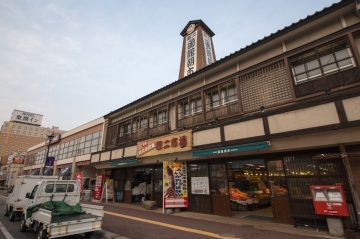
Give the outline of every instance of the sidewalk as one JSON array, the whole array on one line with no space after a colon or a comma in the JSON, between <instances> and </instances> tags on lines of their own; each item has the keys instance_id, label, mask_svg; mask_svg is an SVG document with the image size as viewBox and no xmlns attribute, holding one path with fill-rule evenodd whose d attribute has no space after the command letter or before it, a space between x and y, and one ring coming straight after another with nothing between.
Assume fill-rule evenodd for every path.
<instances>
[{"instance_id":1,"label":"sidewalk","mask_svg":"<svg viewBox=\"0 0 360 239\"><path fill-rule=\"evenodd\" d=\"M360 239L360 232L355 233L355 237L345 232L345 236L343 237L336 236L330 235L327 229L319 229L308 227L298 227L296 228L292 225L256 220L254 220L236 217L229 217L206 214L191 212L185 210L175 213L171 215L182 217L186 217L196 219L216 222L240 226L247 225L258 229L274 231L294 234L299 235L309 236L313 236L321 238L328 238L339 239L343 238L350 239ZM143 210L147 211L147 209L143 208L140 203L135 204L117 203L112 202L104 203L99 203L89 202L92 204L97 204L120 207L125 207L139 210ZM158 213L163 213L163 208L159 208L150 211ZM119 239L124 237L118 237ZM105 211L107 210L105 207Z\"/></svg>"}]
</instances>

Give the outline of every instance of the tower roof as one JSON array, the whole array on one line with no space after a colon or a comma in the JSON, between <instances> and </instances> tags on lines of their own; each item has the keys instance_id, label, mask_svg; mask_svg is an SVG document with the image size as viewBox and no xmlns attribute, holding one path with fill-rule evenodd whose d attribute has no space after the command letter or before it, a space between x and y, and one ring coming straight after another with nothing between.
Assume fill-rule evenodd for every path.
<instances>
[{"instance_id":1,"label":"tower roof","mask_svg":"<svg viewBox=\"0 0 360 239\"><path fill-rule=\"evenodd\" d=\"M216 34L210 29L200 18L199 20L195 20L189 21L189 22L181 32L180 34L181 36L185 36L186 34L187 29L191 24L195 24L197 26L195 27L200 26L212 37Z\"/></svg>"}]
</instances>

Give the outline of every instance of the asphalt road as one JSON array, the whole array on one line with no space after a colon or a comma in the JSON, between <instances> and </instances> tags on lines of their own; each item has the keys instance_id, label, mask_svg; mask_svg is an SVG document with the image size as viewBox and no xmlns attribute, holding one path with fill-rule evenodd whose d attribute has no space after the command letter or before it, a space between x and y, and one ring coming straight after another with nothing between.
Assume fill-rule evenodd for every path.
<instances>
[{"instance_id":1,"label":"asphalt road","mask_svg":"<svg viewBox=\"0 0 360 239\"><path fill-rule=\"evenodd\" d=\"M233 225L219 222L202 220L192 218L160 213L149 210L142 210L118 206L111 204L105 204L105 215L103 221L103 230L95 233L91 239L123 239L127 238L132 239L176 239L180 238L193 239L208 239L212 238L241 239L276 239L280 238L297 239L311 239L320 238L317 236L307 236L262 229L256 228L250 225ZM0 211L0 239L4 238L9 239L33 239L37 238L37 234L29 229L24 233L19 231L20 222L18 218L15 222L10 222L8 217L4 216L1 210ZM83 235L63 237L59 239L85 239ZM5 201L5 197L0 197L0 209L4 208Z\"/></svg>"}]
</instances>

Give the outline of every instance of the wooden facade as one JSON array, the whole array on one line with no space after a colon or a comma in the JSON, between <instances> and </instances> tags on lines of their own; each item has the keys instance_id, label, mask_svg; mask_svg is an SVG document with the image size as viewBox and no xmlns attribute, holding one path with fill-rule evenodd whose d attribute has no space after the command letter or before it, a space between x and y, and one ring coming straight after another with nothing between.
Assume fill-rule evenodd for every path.
<instances>
[{"instance_id":1,"label":"wooden facade","mask_svg":"<svg viewBox=\"0 0 360 239\"><path fill-rule=\"evenodd\" d=\"M267 162L275 158L280 161L297 169L307 167L306 163L310 161L316 170L294 175L288 172L284 173L289 189L288 197L272 199L274 221L281 223L308 223L307 218L313 214L313 207L308 188L310 184L336 184L340 182L346 189L349 206L353 211L350 219L345 222L354 229L359 221L354 212L360 209L358 194L360 186L358 169L360 137L356 133L360 128L360 49L360 21L354 12L355 2L348 0L344 0L261 40L158 90L104 116L106 120L103 148L100 154L120 149L127 150L136 148L138 142L145 142L151 138L192 129L193 143L189 153L177 153L144 158L144 163L134 167L149 167L167 160L183 160L192 163L203 163L210 166L215 162L225 165L227 161L261 157ZM230 216L232 211L228 194L211 193L207 195L189 195L190 209L199 212ZM267 150L196 157L191 155L191 151L220 148L268 140L272 144ZM319 161L312 157L317 154L336 154L338 158ZM341 160L344 154L352 169L348 171ZM157 190L152 199L160 203L161 193ZM332 170L330 175L321 174L320 169ZM312 33L311 39L303 37L306 32ZM210 172L201 176L212 178ZM222 175L224 183L229 175ZM295 164L289 157L298 159ZM126 152L126 157L135 157L136 153L129 156ZM352 182L359 186L354 188ZM325 218L319 217L320 222Z\"/></svg>"}]
</instances>

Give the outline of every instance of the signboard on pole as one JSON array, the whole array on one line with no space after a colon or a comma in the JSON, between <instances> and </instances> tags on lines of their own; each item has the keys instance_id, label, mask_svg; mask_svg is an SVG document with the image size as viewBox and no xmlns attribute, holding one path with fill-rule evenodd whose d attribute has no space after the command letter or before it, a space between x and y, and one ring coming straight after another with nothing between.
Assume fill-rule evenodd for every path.
<instances>
[{"instance_id":1,"label":"signboard on pole","mask_svg":"<svg viewBox=\"0 0 360 239\"><path fill-rule=\"evenodd\" d=\"M188 202L187 179L187 171L186 162L182 162L164 161L163 166L163 186L164 190L163 192L164 204L164 208L183 208L188 207Z\"/></svg>"}]
</instances>

